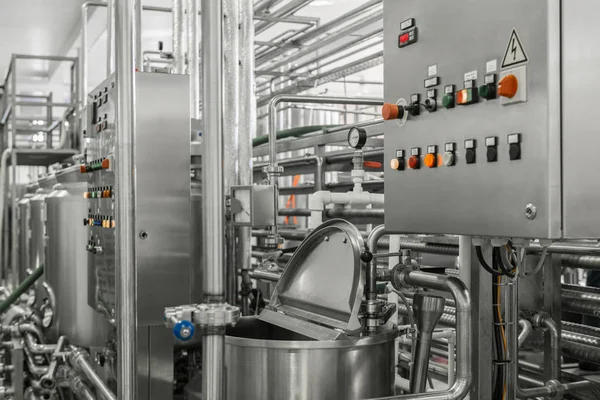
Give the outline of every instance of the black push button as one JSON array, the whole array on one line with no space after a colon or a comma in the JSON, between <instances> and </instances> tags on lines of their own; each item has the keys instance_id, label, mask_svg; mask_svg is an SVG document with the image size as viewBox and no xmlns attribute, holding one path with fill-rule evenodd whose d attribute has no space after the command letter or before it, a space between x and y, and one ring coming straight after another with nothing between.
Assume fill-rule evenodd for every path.
<instances>
[{"instance_id":1,"label":"black push button","mask_svg":"<svg viewBox=\"0 0 600 400\"><path fill-rule=\"evenodd\" d=\"M521 152L520 143L513 143L515 144L510 144L509 153L510 160L512 161L521 159Z\"/></svg>"},{"instance_id":2,"label":"black push button","mask_svg":"<svg viewBox=\"0 0 600 400\"><path fill-rule=\"evenodd\" d=\"M476 161L476 151L473 147L472 149L468 149L466 150L465 159L467 164L474 164Z\"/></svg>"}]
</instances>

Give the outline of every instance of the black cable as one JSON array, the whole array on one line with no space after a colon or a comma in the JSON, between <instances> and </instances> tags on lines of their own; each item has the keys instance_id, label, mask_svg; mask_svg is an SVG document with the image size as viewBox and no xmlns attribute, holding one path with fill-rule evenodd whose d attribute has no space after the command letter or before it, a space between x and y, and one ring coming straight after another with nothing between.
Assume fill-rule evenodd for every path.
<instances>
[{"instance_id":1,"label":"black cable","mask_svg":"<svg viewBox=\"0 0 600 400\"><path fill-rule=\"evenodd\" d=\"M501 276L504 275L500 272L496 271L491 267L488 265L483 256L481 246L476 246L476 254L479 262L486 271L494 276Z\"/></svg>"},{"instance_id":2,"label":"black cable","mask_svg":"<svg viewBox=\"0 0 600 400\"><path fill-rule=\"evenodd\" d=\"M513 266L506 266L504 263L504 258L501 256L500 251L502 251L499 247L495 247L493 251L497 251L498 265L499 268L505 276L507 276L511 278L514 278L514 274L512 272Z\"/></svg>"}]
</instances>

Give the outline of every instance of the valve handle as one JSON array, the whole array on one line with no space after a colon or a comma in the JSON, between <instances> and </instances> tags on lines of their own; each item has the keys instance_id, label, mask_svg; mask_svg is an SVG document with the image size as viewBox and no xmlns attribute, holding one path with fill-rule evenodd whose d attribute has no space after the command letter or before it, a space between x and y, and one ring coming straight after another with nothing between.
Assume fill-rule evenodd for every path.
<instances>
[{"instance_id":1,"label":"valve handle","mask_svg":"<svg viewBox=\"0 0 600 400\"><path fill-rule=\"evenodd\" d=\"M173 327L173 333L176 338L182 341L188 341L194 336L195 332L195 328L193 324L189 321L185 320L181 320L176 323Z\"/></svg>"}]
</instances>

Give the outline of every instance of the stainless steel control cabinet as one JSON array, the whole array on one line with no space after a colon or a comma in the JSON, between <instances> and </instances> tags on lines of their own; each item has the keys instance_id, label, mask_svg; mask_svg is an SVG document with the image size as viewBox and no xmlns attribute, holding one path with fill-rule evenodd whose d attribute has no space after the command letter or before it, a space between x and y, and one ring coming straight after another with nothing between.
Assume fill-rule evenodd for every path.
<instances>
[{"instance_id":1,"label":"stainless steel control cabinet","mask_svg":"<svg viewBox=\"0 0 600 400\"><path fill-rule=\"evenodd\" d=\"M135 116L136 120L134 165L135 183L135 222L136 242L138 327L163 325L164 307L190 303L191 297L191 275L189 258L190 214L190 153L189 78L183 75L135 73ZM119 273L115 264L115 251L116 201L119 191L115 184L115 169L119 167L119 160L115 159L116 133L116 108L117 95L113 75L89 94L88 126L86 132L86 156L82 171L88 175L89 214L81 216L88 225L89 279L88 304L103 313L113 314L115 307L115 276Z\"/></svg>"},{"instance_id":2,"label":"stainless steel control cabinet","mask_svg":"<svg viewBox=\"0 0 600 400\"><path fill-rule=\"evenodd\" d=\"M385 122L385 156L386 228L412 233L429 233L536 238L584 238L600 236L600 159L597 154L600 143L595 102L600 86L598 77L600 25L594 17L600 12L600 4L592 0L561 1L557 0L457 0L453 1L385 0L385 101L395 104L402 98L410 105L419 94L420 115L410 116L404 125L399 119ZM508 98L508 83L498 92L498 82L512 74L518 82L517 94Z\"/></svg>"}]
</instances>

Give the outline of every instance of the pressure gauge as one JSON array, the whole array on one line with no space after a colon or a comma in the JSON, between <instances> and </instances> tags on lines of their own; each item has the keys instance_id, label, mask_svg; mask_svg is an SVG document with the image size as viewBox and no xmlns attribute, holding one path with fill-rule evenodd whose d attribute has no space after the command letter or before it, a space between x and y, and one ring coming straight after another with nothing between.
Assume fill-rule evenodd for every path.
<instances>
[{"instance_id":1,"label":"pressure gauge","mask_svg":"<svg viewBox=\"0 0 600 400\"><path fill-rule=\"evenodd\" d=\"M351 148L360 149L366 144L367 138L367 132L363 129L358 127L354 127L349 130L348 137L348 142Z\"/></svg>"}]
</instances>

